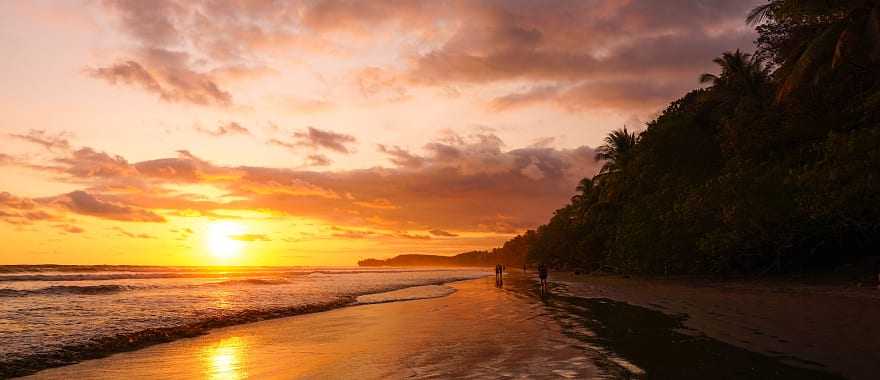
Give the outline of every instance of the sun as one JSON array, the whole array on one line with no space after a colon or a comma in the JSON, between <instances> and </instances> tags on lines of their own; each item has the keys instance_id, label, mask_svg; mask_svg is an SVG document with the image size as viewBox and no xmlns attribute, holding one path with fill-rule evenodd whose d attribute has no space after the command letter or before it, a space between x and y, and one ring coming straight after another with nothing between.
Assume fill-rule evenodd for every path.
<instances>
[{"instance_id":1,"label":"sun","mask_svg":"<svg viewBox=\"0 0 880 380\"><path fill-rule=\"evenodd\" d=\"M218 259L225 260L233 259L239 255L244 247L244 242L235 239L235 236L243 234L246 230L245 226L236 222L224 221L213 222L208 226L208 230L206 238L208 249L213 256Z\"/></svg>"}]
</instances>

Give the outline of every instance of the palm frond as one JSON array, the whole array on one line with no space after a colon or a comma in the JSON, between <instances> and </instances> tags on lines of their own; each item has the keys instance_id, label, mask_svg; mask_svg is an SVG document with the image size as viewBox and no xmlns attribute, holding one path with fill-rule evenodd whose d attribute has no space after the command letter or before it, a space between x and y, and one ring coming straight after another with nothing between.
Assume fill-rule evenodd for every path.
<instances>
[{"instance_id":1,"label":"palm frond","mask_svg":"<svg viewBox=\"0 0 880 380\"><path fill-rule=\"evenodd\" d=\"M774 1L763 5L758 6L752 9L749 13L746 18L746 24L753 26L759 24L769 19L774 8L778 7L778 2Z\"/></svg>"},{"instance_id":2,"label":"palm frond","mask_svg":"<svg viewBox=\"0 0 880 380\"><path fill-rule=\"evenodd\" d=\"M716 75L708 73L704 73L699 77L699 81L701 84L712 83L713 83L717 82L720 78Z\"/></svg>"},{"instance_id":3,"label":"palm frond","mask_svg":"<svg viewBox=\"0 0 880 380\"><path fill-rule=\"evenodd\" d=\"M823 59L829 55L832 48L837 41L841 28L846 25L833 25L825 30L820 36L809 43L790 68L787 75L778 90L776 100L780 103L798 88L809 81L808 79L817 69L817 64L823 61Z\"/></svg>"}]
</instances>

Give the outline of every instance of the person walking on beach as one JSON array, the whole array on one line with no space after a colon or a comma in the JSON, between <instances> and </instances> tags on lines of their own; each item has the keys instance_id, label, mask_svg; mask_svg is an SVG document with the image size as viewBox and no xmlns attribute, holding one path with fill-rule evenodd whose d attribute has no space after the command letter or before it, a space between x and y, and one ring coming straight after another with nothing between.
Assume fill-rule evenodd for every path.
<instances>
[{"instance_id":1,"label":"person walking on beach","mask_svg":"<svg viewBox=\"0 0 880 380\"><path fill-rule=\"evenodd\" d=\"M496 286L501 286L502 282L502 268L500 264L496 264L495 268L496 282Z\"/></svg>"},{"instance_id":2,"label":"person walking on beach","mask_svg":"<svg viewBox=\"0 0 880 380\"><path fill-rule=\"evenodd\" d=\"M541 290L542 294L546 292L548 289L548 284L547 280L548 276L548 271L546 265L542 264L540 264L538 268L540 283L541 281Z\"/></svg>"}]
</instances>

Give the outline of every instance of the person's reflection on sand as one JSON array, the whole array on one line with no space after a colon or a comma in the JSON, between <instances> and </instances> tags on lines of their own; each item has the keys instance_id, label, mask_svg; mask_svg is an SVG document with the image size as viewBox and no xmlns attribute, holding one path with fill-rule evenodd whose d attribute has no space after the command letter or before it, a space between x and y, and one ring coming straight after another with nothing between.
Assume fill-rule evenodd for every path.
<instances>
[{"instance_id":1,"label":"person's reflection on sand","mask_svg":"<svg viewBox=\"0 0 880 380\"><path fill-rule=\"evenodd\" d=\"M539 264L538 271L541 287L540 291L542 296L545 296L548 292L549 289L548 284L548 269L545 264Z\"/></svg>"},{"instance_id":2,"label":"person's reflection on sand","mask_svg":"<svg viewBox=\"0 0 880 380\"><path fill-rule=\"evenodd\" d=\"M499 288L503 286L503 266L500 264L496 264L495 270L496 278L495 285Z\"/></svg>"}]
</instances>

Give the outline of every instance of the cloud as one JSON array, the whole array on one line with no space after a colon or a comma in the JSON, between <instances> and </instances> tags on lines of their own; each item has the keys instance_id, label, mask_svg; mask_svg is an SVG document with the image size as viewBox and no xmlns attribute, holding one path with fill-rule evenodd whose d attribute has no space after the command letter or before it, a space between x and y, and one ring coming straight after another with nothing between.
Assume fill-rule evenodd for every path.
<instances>
[{"instance_id":1,"label":"cloud","mask_svg":"<svg viewBox=\"0 0 880 380\"><path fill-rule=\"evenodd\" d=\"M384 209L388 210L400 208L394 204L394 203L387 199L376 199L371 201L354 201L353 204L363 207L373 209Z\"/></svg>"},{"instance_id":2,"label":"cloud","mask_svg":"<svg viewBox=\"0 0 880 380\"><path fill-rule=\"evenodd\" d=\"M17 225L30 224L34 222L60 220L60 217L44 210L42 206L33 200L28 198L15 196L7 192L0 192L0 220L12 224Z\"/></svg>"},{"instance_id":3,"label":"cloud","mask_svg":"<svg viewBox=\"0 0 880 380\"><path fill-rule=\"evenodd\" d=\"M221 166L199 158L187 151L179 151L177 157L155 159L132 163L119 156L84 148L58 158L52 173L67 181L84 186L83 190L37 201L34 212L45 205L74 213L121 221L165 221L156 209L165 214L219 218L229 214L226 210L262 210L273 214L311 218L339 225L379 228L390 231L475 231L509 233L533 227L546 220L554 209L568 200L579 180L596 172L599 165L591 148L560 149L544 146L507 149L504 142L486 128L468 136L448 131L439 138L429 142L417 153L406 152L409 156L418 157L420 164L337 171L317 171L249 166ZM5 203L24 206L32 203L4 193L0 198ZM181 185L208 189L215 196L197 195L198 191L176 191ZM386 152L399 153L402 149L386 148ZM20 213L8 207L7 213Z\"/></svg>"},{"instance_id":4,"label":"cloud","mask_svg":"<svg viewBox=\"0 0 880 380\"><path fill-rule=\"evenodd\" d=\"M355 74L355 78L359 91L364 98L389 102L398 102L406 100L410 98L405 80L394 72L376 67L367 67L359 71Z\"/></svg>"},{"instance_id":5,"label":"cloud","mask_svg":"<svg viewBox=\"0 0 880 380\"><path fill-rule=\"evenodd\" d=\"M76 234L82 233L86 231L82 228L74 225L64 224L60 224L53 227L55 227L69 233Z\"/></svg>"},{"instance_id":6,"label":"cloud","mask_svg":"<svg viewBox=\"0 0 880 380\"><path fill-rule=\"evenodd\" d=\"M493 110L503 111L533 106L543 104L549 104L570 111L578 112L590 109L609 109L648 110L657 109L666 103L677 94L685 93L693 85L689 82L657 82L626 79L628 80L597 81L583 82L567 88L556 86L536 86L522 92L513 93L498 97L492 100L490 105Z\"/></svg>"},{"instance_id":7,"label":"cloud","mask_svg":"<svg viewBox=\"0 0 880 380\"><path fill-rule=\"evenodd\" d=\"M407 239L422 240L430 240L431 236L427 235L423 235L406 233L399 233L394 236Z\"/></svg>"},{"instance_id":8,"label":"cloud","mask_svg":"<svg viewBox=\"0 0 880 380\"><path fill-rule=\"evenodd\" d=\"M459 236L459 235L446 231L438 229L433 229L429 231L429 233L435 236L446 237L455 237Z\"/></svg>"},{"instance_id":9,"label":"cloud","mask_svg":"<svg viewBox=\"0 0 880 380\"><path fill-rule=\"evenodd\" d=\"M497 136L484 134L466 137L454 136L427 144L424 164L418 169L378 168L333 172L319 172L261 169L262 176L252 178L251 188L261 189L268 185L273 191L264 191L264 195L242 192L236 193L250 198L246 203L252 207L271 209L291 215L311 216L338 223L387 227L422 226L440 230L488 231L509 232L533 227L546 219L551 211L570 197L579 179L595 173L598 168L592 148L562 149L528 147L506 151L502 149L503 143ZM337 195L333 197L308 196L309 191L300 191L306 185ZM281 185L294 179L293 191L289 195L281 190L289 187ZM498 222L500 215L505 215L503 223Z\"/></svg>"},{"instance_id":10,"label":"cloud","mask_svg":"<svg viewBox=\"0 0 880 380\"><path fill-rule=\"evenodd\" d=\"M397 166L405 168L419 168L425 163L425 159L409 152L397 146L389 147L382 144L377 144L377 149L381 152L389 156L389 160Z\"/></svg>"},{"instance_id":11,"label":"cloud","mask_svg":"<svg viewBox=\"0 0 880 380\"><path fill-rule=\"evenodd\" d=\"M9 208L21 210L30 210L35 208L36 203L29 199L15 196L7 192L0 192L0 208Z\"/></svg>"},{"instance_id":12,"label":"cloud","mask_svg":"<svg viewBox=\"0 0 880 380\"><path fill-rule=\"evenodd\" d=\"M364 239L378 236L378 234L372 231L356 230L333 226L331 230L336 231L330 235L333 237L348 239Z\"/></svg>"},{"instance_id":13,"label":"cloud","mask_svg":"<svg viewBox=\"0 0 880 380\"><path fill-rule=\"evenodd\" d=\"M333 161L324 155L318 154L311 154L306 157L305 166L326 166L331 165Z\"/></svg>"},{"instance_id":14,"label":"cloud","mask_svg":"<svg viewBox=\"0 0 880 380\"><path fill-rule=\"evenodd\" d=\"M194 129L199 132L214 136L239 135L251 135L251 132L246 128L235 122L231 122L218 126L217 130L212 130L204 128L198 125L195 126Z\"/></svg>"},{"instance_id":15,"label":"cloud","mask_svg":"<svg viewBox=\"0 0 880 380\"><path fill-rule=\"evenodd\" d=\"M176 27L176 23L181 20L173 15L178 14L182 15L183 7L174 1L160 0L147 3L134 0L107 0L102 3L110 10L117 14L122 27L130 34L144 43L152 45L163 44L171 44L179 42L181 31Z\"/></svg>"},{"instance_id":16,"label":"cloud","mask_svg":"<svg viewBox=\"0 0 880 380\"><path fill-rule=\"evenodd\" d=\"M150 160L139 162L133 165L137 170L139 174L154 180L161 180L179 183L193 183L217 180L232 180L241 178L245 173L234 168L218 167L193 155L189 151L181 150L176 158L169 158Z\"/></svg>"},{"instance_id":17,"label":"cloud","mask_svg":"<svg viewBox=\"0 0 880 380\"><path fill-rule=\"evenodd\" d=\"M555 99L561 90L556 86L548 86L536 86L522 92L513 93L498 97L492 100L491 105L492 110L503 111L515 108L523 107L545 102Z\"/></svg>"},{"instance_id":18,"label":"cloud","mask_svg":"<svg viewBox=\"0 0 880 380\"><path fill-rule=\"evenodd\" d=\"M286 97L281 103L283 107L298 113L307 113L309 114L327 111L333 108L334 104L330 101L317 99L306 99L295 97Z\"/></svg>"},{"instance_id":19,"label":"cloud","mask_svg":"<svg viewBox=\"0 0 880 380\"><path fill-rule=\"evenodd\" d=\"M232 98L230 94L222 89L207 75L195 72L178 63L171 65L156 65L149 70L140 63L133 60L129 60L104 67L88 68L84 71L90 76L104 80L112 84L122 84L138 86L147 91L158 95L162 100L170 102L184 102L199 105L211 105L225 107L232 105ZM173 52L152 52L156 55L173 55Z\"/></svg>"},{"instance_id":20,"label":"cloud","mask_svg":"<svg viewBox=\"0 0 880 380\"><path fill-rule=\"evenodd\" d=\"M163 217L151 211L130 206L116 202L98 199L97 197L84 191L75 191L65 195L49 200L50 204L61 206L75 213L113 220L139 222L166 222Z\"/></svg>"},{"instance_id":21,"label":"cloud","mask_svg":"<svg viewBox=\"0 0 880 380\"><path fill-rule=\"evenodd\" d=\"M87 147L75 150L70 156L55 159L55 162L64 165L63 171L75 177L87 178L96 177L119 177L135 175L136 171L125 159L118 155L112 156L104 152L99 152Z\"/></svg>"},{"instance_id":22,"label":"cloud","mask_svg":"<svg viewBox=\"0 0 880 380\"><path fill-rule=\"evenodd\" d=\"M50 151L61 150L66 150L70 148L70 144L68 140L68 135L64 133L55 134L51 134L44 130L31 129L27 134L18 134L12 133L8 134L10 137L28 142L39 145ZM10 156L4 155L4 156L8 157Z\"/></svg>"},{"instance_id":23,"label":"cloud","mask_svg":"<svg viewBox=\"0 0 880 380\"><path fill-rule=\"evenodd\" d=\"M90 72L109 81L136 85L167 100L199 104L230 105L231 96L220 83L257 80L278 70L281 62L290 62L290 51L296 51L296 61L346 60L352 57L372 57L346 66L354 88L366 100L382 102L398 102L410 99L422 86L458 93L457 88L519 82L566 89L595 80L640 80L654 86L671 82L694 83L700 73L712 67L711 59L723 51L750 46L755 34L742 23L747 11L763 1L695 0L643 1L598 0L581 3L563 0L498 2L455 0L450 1L360 2L321 0L305 2L219 2L207 0L166 0L151 2L106 0L100 9L110 14L118 30L134 41L134 48L119 54L129 58ZM316 112L326 109L325 100L293 100L290 107L300 112ZM506 102L522 100L515 92L488 103L498 111L507 110ZM377 51L391 49L394 60L372 59ZM642 108L642 102L618 101L600 106L626 107L633 103ZM567 106L568 111L581 112L592 107L587 103Z\"/></svg>"},{"instance_id":24,"label":"cloud","mask_svg":"<svg viewBox=\"0 0 880 380\"><path fill-rule=\"evenodd\" d=\"M115 226L111 228L116 231L121 235L125 237L131 238L144 239L156 239L156 236L150 234L142 233L136 233L130 232L118 226Z\"/></svg>"},{"instance_id":25,"label":"cloud","mask_svg":"<svg viewBox=\"0 0 880 380\"><path fill-rule=\"evenodd\" d=\"M234 240L250 242L263 241L271 241L268 235L262 234L243 234L239 235L236 235L229 237Z\"/></svg>"},{"instance_id":26,"label":"cloud","mask_svg":"<svg viewBox=\"0 0 880 380\"><path fill-rule=\"evenodd\" d=\"M315 149L325 149L345 154L353 153L352 149L349 145L356 143L356 138L350 135L337 133L318 129L313 127L308 127L306 131L298 131L293 134L294 142L288 142L277 139L271 139L268 143L292 149L296 149L299 147L305 147Z\"/></svg>"}]
</instances>

